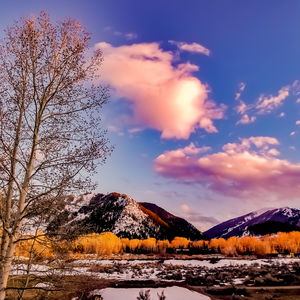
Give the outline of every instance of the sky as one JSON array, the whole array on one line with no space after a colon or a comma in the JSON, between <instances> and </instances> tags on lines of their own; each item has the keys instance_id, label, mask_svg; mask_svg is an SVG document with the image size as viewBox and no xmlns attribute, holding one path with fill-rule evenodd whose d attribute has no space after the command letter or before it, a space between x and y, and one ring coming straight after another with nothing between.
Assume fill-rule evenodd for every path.
<instances>
[{"instance_id":1,"label":"sky","mask_svg":"<svg viewBox=\"0 0 300 300\"><path fill-rule=\"evenodd\" d=\"M300 58L300 39L298 35L300 27L300 2L296 0L253 0L249 1L231 0L218 1L214 0L162 0L143 1L139 0L37 1L12 0L1 3L0 18L1 32L15 20L21 17L38 14L44 9L54 21L71 17L81 21L92 35L89 47L103 50L104 62L100 69L101 84L108 84L111 89L110 102L103 108L100 122L108 131L108 136L115 149L104 166L99 166L95 179L99 183L97 191L102 193L117 192L124 193L141 202L152 202L175 214L185 218L203 231L220 222L260 208L289 206L300 209Z\"/></svg>"}]
</instances>

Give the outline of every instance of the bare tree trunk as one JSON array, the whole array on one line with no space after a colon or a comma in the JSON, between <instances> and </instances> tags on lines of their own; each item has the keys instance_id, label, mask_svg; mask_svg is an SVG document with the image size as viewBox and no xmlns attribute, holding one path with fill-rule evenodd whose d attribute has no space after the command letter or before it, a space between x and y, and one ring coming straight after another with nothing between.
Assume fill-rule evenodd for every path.
<instances>
[{"instance_id":1,"label":"bare tree trunk","mask_svg":"<svg viewBox=\"0 0 300 300\"><path fill-rule=\"evenodd\" d=\"M4 300L5 298L7 285L11 267L12 262L13 258L14 250L15 246L11 237L9 240L9 242L6 254L2 261L2 263L0 271L0 300Z\"/></svg>"},{"instance_id":2,"label":"bare tree trunk","mask_svg":"<svg viewBox=\"0 0 300 300\"><path fill-rule=\"evenodd\" d=\"M18 297L18 300L21 300L23 297L25 290L28 286L30 277L30 273L33 257L34 246L36 241L37 235L38 233L36 229L35 236L31 245L29 252L29 258L27 262L26 275L26 279L22 289L21 290Z\"/></svg>"}]
</instances>

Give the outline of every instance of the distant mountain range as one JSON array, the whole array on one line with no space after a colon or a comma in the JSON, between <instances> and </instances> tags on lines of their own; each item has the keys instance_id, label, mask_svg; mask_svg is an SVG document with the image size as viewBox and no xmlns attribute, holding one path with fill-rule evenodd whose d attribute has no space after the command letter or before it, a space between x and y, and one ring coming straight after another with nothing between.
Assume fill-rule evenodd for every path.
<instances>
[{"instance_id":1,"label":"distant mountain range","mask_svg":"<svg viewBox=\"0 0 300 300\"><path fill-rule=\"evenodd\" d=\"M63 233L70 237L77 236L81 234L91 233L112 232L122 238L134 238L143 239L151 237L159 239L172 239L176 236L184 237L194 240L213 238L229 238L233 236L241 237L251 235L261 235L281 232L300 231L300 210L288 207L267 209L258 210L230 220L221 223L215 226L203 233L183 218L177 217L153 203L143 202L138 203L128 196L124 194L114 193L108 194L89 194L76 197L66 197L60 213L52 217L47 228L48 233Z\"/></svg>"},{"instance_id":2,"label":"distant mountain range","mask_svg":"<svg viewBox=\"0 0 300 300\"><path fill-rule=\"evenodd\" d=\"M111 193L107 195L101 194L93 195L91 194L78 197L70 197L66 198L67 204L60 214L53 217L47 229L49 233L53 233L62 232L71 237L81 234L91 233L112 232L118 236L124 238L134 238L143 239L151 237L159 239L172 239L176 236L186 237L195 240L201 239L205 236L190 223L183 219L173 215L155 204L143 202L144 203L138 203L125 194Z\"/></svg>"},{"instance_id":3,"label":"distant mountain range","mask_svg":"<svg viewBox=\"0 0 300 300\"><path fill-rule=\"evenodd\" d=\"M240 217L234 218L227 221L221 223L204 232L205 235L210 238L224 238L226 239L235 236L239 237L251 235L261 235L274 233L281 232L287 232L295 230L300 232L300 210L292 208L286 207L281 208L271 209L265 209L252 212L247 214Z\"/></svg>"}]
</instances>

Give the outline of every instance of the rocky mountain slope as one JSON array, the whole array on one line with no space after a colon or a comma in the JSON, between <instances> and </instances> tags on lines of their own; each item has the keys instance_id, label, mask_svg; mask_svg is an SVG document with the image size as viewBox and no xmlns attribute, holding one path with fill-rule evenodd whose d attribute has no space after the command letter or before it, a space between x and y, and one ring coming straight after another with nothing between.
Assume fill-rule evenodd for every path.
<instances>
[{"instance_id":1,"label":"rocky mountain slope","mask_svg":"<svg viewBox=\"0 0 300 300\"><path fill-rule=\"evenodd\" d=\"M226 221L215 226L204 233L206 235L210 238L228 238L232 236L238 236L238 237L250 235L260 235L280 232L278 231L286 232L294 230L300 230L300 210L292 208L286 207L281 208L271 209L266 209L255 211L245 215Z\"/></svg>"},{"instance_id":2,"label":"rocky mountain slope","mask_svg":"<svg viewBox=\"0 0 300 300\"><path fill-rule=\"evenodd\" d=\"M147 209L153 212L160 217L163 221L167 223L174 232L175 237L176 236L186 236L186 233L188 233L190 238L196 240L204 237L203 236L202 234L199 234L199 230L196 228L191 224L184 219L173 215L157 205L152 203L142 202L141 205Z\"/></svg>"},{"instance_id":3,"label":"rocky mountain slope","mask_svg":"<svg viewBox=\"0 0 300 300\"><path fill-rule=\"evenodd\" d=\"M138 203L126 195L114 193L107 194L85 195L78 197L72 197L67 199L68 203L60 214L52 219L48 227L48 232L53 233L57 232L64 233L70 237L92 232L99 233L109 231L123 238L135 238L142 239L150 237L154 237L158 239L171 239L177 236L182 236L193 239L199 239L203 237L202 233L192 225L186 221L171 214L159 207L150 203Z\"/></svg>"}]
</instances>

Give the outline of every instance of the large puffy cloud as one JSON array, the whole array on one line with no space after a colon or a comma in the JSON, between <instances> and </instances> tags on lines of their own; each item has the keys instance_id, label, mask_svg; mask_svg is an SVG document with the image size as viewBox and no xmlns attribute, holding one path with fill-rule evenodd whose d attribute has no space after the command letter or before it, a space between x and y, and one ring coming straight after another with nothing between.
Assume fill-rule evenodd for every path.
<instances>
[{"instance_id":1,"label":"large puffy cloud","mask_svg":"<svg viewBox=\"0 0 300 300\"><path fill-rule=\"evenodd\" d=\"M174 67L174 54L161 49L158 43L146 43L115 47L107 43L102 42L95 45L104 51L104 62L101 71L102 80L109 83L114 89L119 98L125 98L132 104L133 118L135 122L146 127L155 129L161 131L162 138L171 138L186 139L198 128L202 128L208 132L218 132L213 123L213 119L219 119L223 117L224 107L217 107L214 102L208 99L208 87L191 74L199 69L197 66L189 63L180 64Z\"/></svg>"},{"instance_id":2,"label":"large puffy cloud","mask_svg":"<svg viewBox=\"0 0 300 300\"><path fill-rule=\"evenodd\" d=\"M251 138L241 140L240 143L229 143L223 146L223 151L217 153L204 155L194 154L188 154L184 148L166 152L155 159L154 164L154 170L159 174L165 177L175 179L181 182L188 183L200 184L220 194L242 198L272 200L288 200L299 198L300 192L300 164L294 164L286 160L275 158L280 152L275 148L279 143L277 139L269 137L249 137Z\"/></svg>"}]
</instances>

